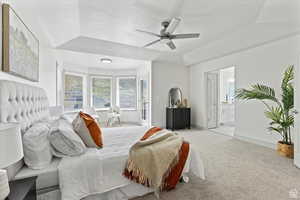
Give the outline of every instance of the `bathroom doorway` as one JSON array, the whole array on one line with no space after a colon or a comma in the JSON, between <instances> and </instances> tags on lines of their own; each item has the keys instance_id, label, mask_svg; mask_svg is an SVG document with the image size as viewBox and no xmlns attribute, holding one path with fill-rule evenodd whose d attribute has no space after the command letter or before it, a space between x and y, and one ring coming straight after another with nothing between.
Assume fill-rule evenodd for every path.
<instances>
[{"instance_id":1,"label":"bathroom doorway","mask_svg":"<svg viewBox=\"0 0 300 200\"><path fill-rule=\"evenodd\" d=\"M232 66L218 70L212 71L207 73L207 127L211 130L223 134L233 136L235 129L235 97L234 99L235 93L235 67Z\"/></svg>"}]
</instances>

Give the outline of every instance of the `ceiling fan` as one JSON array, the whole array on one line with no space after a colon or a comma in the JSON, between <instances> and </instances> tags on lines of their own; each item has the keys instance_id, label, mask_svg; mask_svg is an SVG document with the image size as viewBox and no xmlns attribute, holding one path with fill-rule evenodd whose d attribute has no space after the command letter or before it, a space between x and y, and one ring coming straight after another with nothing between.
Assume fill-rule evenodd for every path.
<instances>
[{"instance_id":1,"label":"ceiling fan","mask_svg":"<svg viewBox=\"0 0 300 200\"><path fill-rule=\"evenodd\" d=\"M165 44L171 49L173 50L177 48L176 47L172 40L177 39L182 39L199 38L200 34L199 33L179 34L173 34L175 30L179 24L181 20L182 19L176 18L171 19L173 20L168 21L164 21L161 23L162 27L162 29L159 34L154 33L142 30L137 29L136 31L150 35L158 37L159 39L156 40L145 45L144 47L147 47L159 42L161 42Z\"/></svg>"}]
</instances>

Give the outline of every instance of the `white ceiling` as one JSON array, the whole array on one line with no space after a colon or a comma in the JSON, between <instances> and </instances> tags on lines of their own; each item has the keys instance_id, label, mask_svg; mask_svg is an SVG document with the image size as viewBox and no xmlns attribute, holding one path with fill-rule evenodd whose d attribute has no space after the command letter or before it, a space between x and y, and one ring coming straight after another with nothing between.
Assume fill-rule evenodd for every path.
<instances>
[{"instance_id":1,"label":"white ceiling","mask_svg":"<svg viewBox=\"0 0 300 200\"><path fill-rule=\"evenodd\" d=\"M100 62L101 58L107 58L108 56L104 55L94 54L76 52L72 52L64 50L58 50L57 52L56 50L57 57L65 64L69 67L79 67L90 68L105 69L109 69L109 70L113 69L117 70L130 69L136 69L142 67L147 66L147 61L119 57L109 56L110 57L108 58L112 60L112 63L108 64L107 64Z\"/></svg>"},{"instance_id":2,"label":"white ceiling","mask_svg":"<svg viewBox=\"0 0 300 200\"><path fill-rule=\"evenodd\" d=\"M101 54L148 60L165 59L177 62L184 61L188 65L207 59L219 56L248 47L296 33L299 29L300 19L300 0L171 0L162 0L158 1L147 0L44 0L26 0L26 2L18 1L31 11L35 9L40 24L54 47L61 49L97 54ZM178 48L174 51L170 51L165 45L159 44L149 48L141 47L157 38L136 32L135 29L141 29L157 33L161 30L160 22L173 17L179 17L183 20L175 33L201 32L200 39L175 40L175 44Z\"/></svg>"}]
</instances>

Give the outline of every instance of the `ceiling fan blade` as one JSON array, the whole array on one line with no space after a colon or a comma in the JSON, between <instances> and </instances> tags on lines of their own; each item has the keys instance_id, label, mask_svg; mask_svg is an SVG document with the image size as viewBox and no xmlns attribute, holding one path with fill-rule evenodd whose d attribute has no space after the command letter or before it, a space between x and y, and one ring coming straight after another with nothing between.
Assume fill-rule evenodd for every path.
<instances>
[{"instance_id":1,"label":"ceiling fan blade","mask_svg":"<svg viewBox=\"0 0 300 200\"><path fill-rule=\"evenodd\" d=\"M172 50L176 49L176 47L174 43L170 40L168 43L166 43Z\"/></svg>"},{"instance_id":2,"label":"ceiling fan blade","mask_svg":"<svg viewBox=\"0 0 300 200\"><path fill-rule=\"evenodd\" d=\"M147 47L152 45L161 41L161 39L157 39L159 40L156 40L145 45L144 47Z\"/></svg>"},{"instance_id":3,"label":"ceiling fan blade","mask_svg":"<svg viewBox=\"0 0 300 200\"><path fill-rule=\"evenodd\" d=\"M181 20L182 19L177 18L173 18L170 22L170 23L166 29L165 32L167 34L172 34L175 30L179 24Z\"/></svg>"},{"instance_id":4,"label":"ceiling fan blade","mask_svg":"<svg viewBox=\"0 0 300 200\"><path fill-rule=\"evenodd\" d=\"M142 30L136 29L137 32L143 33L154 36L159 37L161 36L158 34L157 34L150 32Z\"/></svg>"},{"instance_id":5,"label":"ceiling fan blade","mask_svg":"<svg viewBox=\"0 0 300 200\"><path fill-rule=\"evenodd\" d=\"M171 39L184 39L195 38L199 38L200 36L200 34L198 33L193 33L189 34L179 34L171 35Z\"/></svg>"}]
</instances>

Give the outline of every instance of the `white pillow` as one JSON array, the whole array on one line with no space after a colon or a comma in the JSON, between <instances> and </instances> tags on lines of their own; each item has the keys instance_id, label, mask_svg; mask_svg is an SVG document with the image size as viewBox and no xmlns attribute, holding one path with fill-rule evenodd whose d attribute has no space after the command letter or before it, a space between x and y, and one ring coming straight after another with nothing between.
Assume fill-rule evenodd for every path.
<instances>
[{"instance_id":1,"label":"white pillow","mask_svg":"<svg viewBox=\"0 0 300 200\"><path fill-rule=\"evenodd\" d=\"M30 168L35 169L42 169L48 166L51 162L52 158L51 147L48 139L48 135L50 130L49 125L48 123L36 123L26 131L23 137L24 160L25 164Z\"/></svg>"},{"instance_id":2,"label":"white pillow","mask_svg":"<svg viewBox=\"0 0 300 200\"><path fill-rule=\"evenodd\" d=\"M63 119L58 119L56 127L52 127L49 137L50 143L52 147L52 151L53 155L58 157L73 156L77 156L82 154L86 152L86 147L82 140L81 139L74 131L72 126L68 121Z\"/></svg>"},{"instance_id":3,"label":"white pillow","mask_svg":"<svg viewBox=\"0 0 300 200\"><path fill-rule=\"evenodd\" d=\"M60 118L65 120L71 124L72 124L73 120L76 118L78 113L65 113L61 115Z\"/></svg>"}]
</instances>

